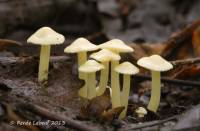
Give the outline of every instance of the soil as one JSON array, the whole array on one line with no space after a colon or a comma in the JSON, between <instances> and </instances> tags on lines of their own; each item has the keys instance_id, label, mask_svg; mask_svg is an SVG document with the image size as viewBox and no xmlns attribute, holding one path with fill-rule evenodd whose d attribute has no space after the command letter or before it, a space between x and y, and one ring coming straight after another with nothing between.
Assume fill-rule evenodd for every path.
<instances>
[{"instance_id":1,"label":"soil","mask_svg":"<svg viewBox=\"0 0 200 131\"><path fill-rule=\"evenodd\" d=\"M32 57L23 58L17 57L13 57L25 62L19 63L14 62L5 66L1 64L0 68L0 72L1 76L0 79L1 85L5 85L1 90L1 97L9 103L18 103L22 101L35 104L57 113L62 114L68 117L82 122L82 123L92 127L97 127L102 130L112 130L115 128L122 128L134 123L149 122L155 120L162 120L182 113L193 106L199 104L200 98L200 92L198 88L186 87L179 87L165 84L162 88L162 97L161 102L158 113L156 114L148 110L148 114L143 118L138 118L134 111L137 107L141 106L145 107L150 95L149 91L145 91L140 97L139 99L137 95L132 93L130 97L129 105L127 117L123 120L117 120L117 119L110 121L110 120L102 122L89 117L80 120L81 113L81 109L87 105L88 101L78 96L77 92L80 87L84 84L82 81L78 80L76 75L72 74L72 69L73 65L70 59L58 61L54 61L50 63L49 77L48 84L42 85L37 82L37 78L38 58ZM26 116L23 109L17 109L18 112L22 111L21 115L27 119L32 115ZM141 82L146 85L146 87L150 86L150 82ZM37 116L32 116L32 119L37 119ZM95 109L89 108L90 112ZM48 129L47 127L43 127L43 129ZM135 99L133 96L137 96Z\"/></svg>"}]
</instances>

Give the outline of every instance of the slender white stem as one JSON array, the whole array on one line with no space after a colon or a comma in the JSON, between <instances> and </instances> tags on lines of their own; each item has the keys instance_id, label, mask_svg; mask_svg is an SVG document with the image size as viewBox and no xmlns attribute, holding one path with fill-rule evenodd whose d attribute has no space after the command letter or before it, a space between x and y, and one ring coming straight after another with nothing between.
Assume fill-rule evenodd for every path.
<instances>
[{"instance_id":1,"label":"slender white stem","mask_svg":"<svg viewBox=\"0 0 200 131\"><path fill-rule=\"evenodd\" d=\"M79 67L87 61L87 52L79 52L78 55L78 67ZM79 73L79 78L84 80L84 73L80 72Z\"/></svg>"},{"instance_id":2,"label":"slender white stem","mask_svg":"<svg viewBox=\"0 0 200 131\"><path fill-rule=\"evenodd\" d=\"M39 82L43 82L47 80L48 80L48 73L49 65L50 51L50 47L52 46L48 45L43 45L41 46L40 57L39 67L38 80Z\"/></svg>"},{"instance_id":3,"label":"slender white stem","mask_svg":"<svg viewBox=\"0 0 200 131\"><path fill-rule=\"evenodd\" d=\"M78 67L79 67L87 61L87 52L79 52L78 55ZM82 86L84 87L80 88L78 94L82 97L83 97L87 98L88 94L87 93L87 86ZM79 79L84 80L85 80L85 84L86 82L85 73L79 72Z\"/></svg>"},{"instance_id":4,"label":"slender white stem","mask_svg":"<svg viewBox=\"0 0 200 131\"><path fill-rule=\"evenodd\" d=\"M120 115L120 118L124 118L126 115L128 104L129 95L130 91L130 75L126 74L124 74L123 79L123 87L121 95L121 105L125 107L125 108Z\"/></svg>"},{"instance_id":5,"label":"slender white stem","mask_svg":"<svg viewBox=\"0 0 200 131\"><path fill-rule=\"evenodd\" d=\"M87 88L86 87L87 91L87 95L88 94L87 98L90 99L94 98L95 96L96 98L96 73L94 72L92 73L87 74L87 78L86 82Z\"/></svg>"},{"instance_id":6,"label":"slender white stem","mask_svg":"<svg viewBox=\"0 0 200 131\"><path fill-rule=\"evenodd\" d=\"M160 87L161 88L160 76L160 72L154 71L152 71L152 83L151 96L150 101L147 108L152 111L155 112L157 111L160 101L161 91Z\"/></svg>"},{"instance_id":7,"label":"slender white stem","mask_svg":"<svg viewBox=\"0 0 200 131\"><path fill-rule=\"evenodd\" d=\"M114 69L118 64L119 66L119 61L111 61L111 81L112 95L112 108L115 108L121 106L120 97L120 93L119 78L119 73L115 72Z\"/></svg>"},{"instance_id":8,"label":"slender white stem","mask_svg":"<svg viewBox=\"0 0 200 131\"><path fill-rule=\"evenodd\" d=\"M102 64L103 64L105 68L101 70L100 78L100 82L98 87L97 88L97 96L99 96L103 94L105 91L107 86L109 71L109 62L102 62Z\"/></svg>"}]
</instances>

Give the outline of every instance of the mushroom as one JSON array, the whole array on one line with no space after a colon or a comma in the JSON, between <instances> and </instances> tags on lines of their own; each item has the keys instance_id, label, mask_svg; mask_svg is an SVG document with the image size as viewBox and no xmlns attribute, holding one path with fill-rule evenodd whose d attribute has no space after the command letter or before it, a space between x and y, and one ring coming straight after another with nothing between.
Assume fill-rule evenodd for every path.
<instances>
[{"instance_id":1,"label":"mushroom","mask_svg":"<svg viewBox=\"0 0 200 131\"><path fill-rule=\"evenodd\" d=\"M109 72L109 61L114 60L119 60L121 59L120 55L117 54L113 52L106 49L103 49L99 51L99 52L91 54L90 57L100 62L104 65L105 69L101 70L101 73L99 85L97 88L97 96L99 96L103 94L106 89L108 80Z\"/></svg>"},{"instance_id":2,"label":"mushroom","mask_svg":"<svg viewBox=\"0 0 200 131\"><path fill-rule=\"evenodd\" d=\"M84 73L86 74L85 77L85 81L86 79L85 83L84 88L87 89L87 97L88 99L92 99L92 98L96 97L96 71L98 71L105 68L104 67L104 66L100 64L94 60L88 60L88 61L84 63L84 64L79 67L79 71Z\"/></svg>"},{"instance_id":3,"label":"mushroom","mask_svg":"<svg viewBox=\"0 0 200 131\"><path fill-rule=\"evenodd\" d=\"M93 51L99 49L99 47L93 44L86 39L84 38L79 38L77 39L70 45L64 49L64 52L67 53L77 53L78 55L78 67L80 67L80 65L84 64L87 60L87 52L89 51ZM83 88L82 87L79 91L79 95L83 97L86 97L87 99L87 89ZM79 72L79 78L84 80L85 79L84 77L84 73Z\"/></svg>"},{"instance_id":4,"label":"mushroom","mask_svg":"<svg viewBox=\"0 0 200 131\"><path fill-rule=\"evenodd\" d=\"M40 58L39 67L38 80L39 82L43 82L47 80L48 78L48 73L50 54L50 49L51 45L61 44L63 43L65 39L64 36L56 32L50 28L48 27L43 27L39 29L36 32L28 38L27 42L30 43L38 45L41 45Z\"/></svg>"},{"instance_id":5,"label":"mushroom","mask_svg":"<svg viewBox=\"0 0 200 131\"><path fill-rule=\"evenodd\" d=\"M160 101L160 88L161 84L160 79L160 72L165 71L167 71L173 68L173 65L160 56L158 55L153 55L149 57L144 57L142 58L137 61L137 64L147 69L151 70L152 76L152 85L151 96L150 101L148 105L148 109L154 112L156 112L158 108Z\"/></svg>"},{"instance_id":6,"label":"mushroom","mask_svg":"<svg viewBox=\"0 0 200 131\"><path fill-rule=\"evenodd\" d=\"M126 115L128 103L130 88L130 75L133 75L138 73L139 71L139 69L131 63L129 62L124 62L115 67L115 71L119 73L123 74L123 87L121 95L121 106L124 106L125 108L120 115L120 118L124 118Z\"/></svg>"},{"instance_id":7,"label":"mushroom","mask_svg":"<svg viewBox=\"0 0 200 131\"><path fill-rule=\"evenodd\" d=\"M116 67L119 63L119 60L112 60L111 63L111 80L112 96L112 107L115 108L121 106L120 101L120 94L119 79L119 75L118 73L114 71L115 65ZM124 42L118 39L115 39L111 40L100 45L98 46L103 49L107 49L112 51L118 54L121 53L126 53L135 51L131 48L132 47L127 46Z\"/></svg>"},{"instance_id":8,"label":"mushroom","mask_svg":"<svg viewBox=\"0 0 200 131\"><path fill-rule=\"evenodd\" d=\"M140 118L144 117L147 113L147 110L145 108L141 107L139 107L139 108L134 111L137 113L137 114L139 118Z\"/></svg>"}]
</instances>

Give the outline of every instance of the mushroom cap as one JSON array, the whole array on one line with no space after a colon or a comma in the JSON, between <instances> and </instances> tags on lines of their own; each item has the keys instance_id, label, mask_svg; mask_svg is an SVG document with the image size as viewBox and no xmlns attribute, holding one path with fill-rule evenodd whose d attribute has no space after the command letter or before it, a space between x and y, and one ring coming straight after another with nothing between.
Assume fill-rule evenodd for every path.
<instances>
[{"instance_id":1,"label":"mushroom cap","mask_svg":"<svg viewBox=\"0 0 200 131\"><path fill-rule=\"evenodd\" d=\"M115 71L119 73L133 75L133 74L137 74L139 71L139 69L131 63L129 62L124 62L115 67Z\"/></svg>"},{"instance_id":2,"label":"mushroom cap","mask_svg":"<svg viewBox=\"0 0 200 131\"><path fill-rule=\"evenodd\" d=\"M99 47L103 49L107 49L118 53L122 53L133 52L134 51L133 48L132 48L128 46L122 41L118 39L113 39L111 40L99 45Z\"/></svg>"},{"instance_id":3,"label":"mushroom cap","mask_svg":"<svg viewBox=\"0 0 200 131\"><path fill-rule=\"evenodd\" d=\"M106 62L114 60L116 60L116 61L121 59L120 55L117 54L111 51L106 49L103 49L99 51L99 52L91 54L90 57L98 61L102 62Z\"/></svg>"},{"instance_id":4,"label":"mushroom cap","mask_svg":"<svg viewBox=\"0 0 200 131\"><path fill-rule=\"evenodd\" d=\"M173 65L169 62L165 60L165 59L158 55L153 55L149 57L144 57L138 60L137 63L139 65L147 69L155 71L159 71L159 72L163 71L167 71L173 68Z\"/></svg>"},{"instance_id":5,"label":"mushroom cap","mask_svg":"<svg viewBox=\"0 0 200 131\"><path fill-rule=\"evenodd\" d=\"M79 70L80 72L89 73L95 72L105 68L102 64L99 63L94 60L89 60L87 61L82 65L79 67Z\"/></svg>"},{"instance_id":6,"label":"mushroom cap","mask_svg":"<svg viewBox=\"0 0 200 131\"><path fill-rule=\"evenodd\" d=\"M134 111L138 114L146 115L147 114L147 110L145 108L141 107L140 107Z\"/></svg>"},{"instance_id":7,"label":"mushroom cap","mask_svg":"<svg viewBox=\"0 0 200 131\"><path fill-rule=\"evenodd\" d=\"M49 27L43 27L39 29L27 39L27 42L30 43L40 45L52 45L61 44L63 43L65 39L64 36L56 32L52 29Z\"/></svg>"},{"instance_id":8,"label":"mushroom cap","mask_svg":"<svg viewBox=\"0 0 200 131\"><path fill-rule=\"evenodd\" d=\"M130 75L137 74L139 71L139 69L131 63L129 62L124 62L115 67L115 71L122 74L126 74Z\"/></svg>"},{"instance_id":9,"label":"mushroom cap","mask_svg":"<svg viewBox=\"0 0 200 131\"><path fill-rule=\"evenodd\" d=\"M99 49L99 47L93 44L89 41L86 39L81 37L81 38L76 39L73 43L64 49L64 52L67 53L75 53L82 52L93 51Z\"/></svg>"}]
</instances>

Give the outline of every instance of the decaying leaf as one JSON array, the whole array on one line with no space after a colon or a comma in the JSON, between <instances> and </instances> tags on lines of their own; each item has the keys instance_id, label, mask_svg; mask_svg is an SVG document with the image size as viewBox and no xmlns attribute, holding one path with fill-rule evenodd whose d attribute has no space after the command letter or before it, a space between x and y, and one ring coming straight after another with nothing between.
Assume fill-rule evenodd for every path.
<instances>
[{"instance_id":1,"label":"decaying leaf","mask_svg":"<svg viewBox=\"0 0 200 131\"><path fill-rule=\"evenodd\" d=\"M21 43L13 40L5 39L0 39L0 52L8 51L9 52L16 53L16 51L15 47L18 47L22 45Z\"/></svg>"},{"instance_id":2,"label":"decaying leaf","mask_svg":"<svg viewBox=\"0 0 200 131\"><path fill-rule=\"evenodd\" d=\"M87 105L83 107L82 106L80 117L84 119L87 119L92 118L96 119L100 118L102 113L110 108L111 108L111 103L109 95L109 91L107 89L106 91L103 95L96 97L89 101Z\"/></svg>"},{"instance_id":3,"label":"decaying leaf","mask_svg":"<svg viewBox=\"0 0 200 131\"><path fill-rule=\"evenodd\" d=\"M185 66L181 68L178 69L177 72L174 72L172 78L178 78L183 79L195 77L200 75L200 67L196 65L192 65L190 66Z\"/></svg>"},{"instance_id":4,"label":"decaying leaf","mask_svg":"<svg viewBox=\"0 0 200 131\"><path fill-rule=\"evenodd\" d=\"M100 121L110 121L110 122L114 120L114 119L118 119L118 118L120 114L125 108L124 106L119 106L121 107L115 107L117 108L110 109L106 111L103 111L103 112L100 117Z\"/></svg>"},{"instance_id":5,"label":"decaying leaf","mask_svg":"<svg viewBox=\"0 0 200 131\"><path fill-rule=\"evenodd\" d=\"M199 27L193 32L192 41L194 53L196 56L200 56L200 27Z\"/></svg>"}]
</instances>

